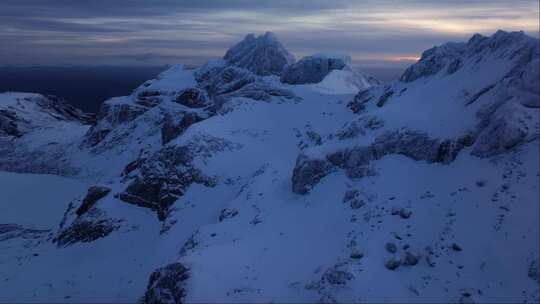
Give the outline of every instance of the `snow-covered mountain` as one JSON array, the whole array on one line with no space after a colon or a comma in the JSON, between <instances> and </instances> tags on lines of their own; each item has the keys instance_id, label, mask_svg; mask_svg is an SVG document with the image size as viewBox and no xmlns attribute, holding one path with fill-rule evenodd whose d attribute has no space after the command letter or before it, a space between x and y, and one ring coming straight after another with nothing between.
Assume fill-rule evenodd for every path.
<instances>
[{"instance_id":1,"label":"snow-covered mountain","mask_svg":"<svg viewBox=\"0 0 540 304\"><path fill-rule=\"evenodd\" d=\"M353 69L347 55L318 54L295 61L273 34L250 35L229 50L223 60L215 60L193 70L180 64L144 83L130 95L105 101L96 119L52 98L26 93L0 93L0 243L0 302L141 302L152 303L211 302L532 302L540 300L539 221L539 145L540 52L538 40L521 33L500 31L489 37L475 35L466 43L449 43L429 50L394 83L383 84Z\"/></svg>"}]
</instances>

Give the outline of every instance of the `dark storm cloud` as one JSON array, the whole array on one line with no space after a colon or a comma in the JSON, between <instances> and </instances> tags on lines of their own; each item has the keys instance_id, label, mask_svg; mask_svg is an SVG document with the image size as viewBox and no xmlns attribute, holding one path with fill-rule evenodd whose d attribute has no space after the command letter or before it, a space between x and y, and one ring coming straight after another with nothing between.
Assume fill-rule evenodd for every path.
<instances>
[{"instance_id":1,"label":"dark storm cloud","mask_svg":"<svg viewBox=\"0 0 540 304\"><path fill-rule=\"evenodd\" d=\"M240 0L224 1L200 0L196 1L148 0L1 0L0 8L0 64L158 64L182 61L200 63L209 58L221 56L228 47L249 32L274 31L288 48L299 56L319 51L335 51L349 53L357 62L377 64L412 59L425 49L448 40L464 40L475 32L491 33L500 28L511 30L523 29L534 35L538 35L538 0L491 1L437 0L378 0L357 1L351 0L278 0L268 1Z\"/></svg>"}]
</instances>

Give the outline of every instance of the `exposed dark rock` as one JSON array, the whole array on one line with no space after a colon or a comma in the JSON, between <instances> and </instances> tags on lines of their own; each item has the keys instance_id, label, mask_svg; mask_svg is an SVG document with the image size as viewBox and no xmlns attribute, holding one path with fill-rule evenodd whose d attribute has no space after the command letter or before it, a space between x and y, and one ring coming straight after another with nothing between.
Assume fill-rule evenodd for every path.
<instances>
[{"instance_id":1,"label":"exposed dark rock","mask_svg":"<svg viewBox=\"0 0 540 304\"><path fill-rule=\"evenodd\" d=\"M264 101L270 101L274 97L281 97L287 99L291 99L295 97L294 93L292 91L273 86L265 82L261 81L258 81L247 84L234 92L232 92L220 95L223 98L241 97Z\"/></svg>"},{"instance_id":2,"label":"exposed dark rock","mask_svg":"<svg viewBox=\"0 0 540 304\"><path fill-rule=\"evenodd\" d=\"M96 123L96 119L95 115L90 113L86 113L74 107L65 100L61 98L51 95L47 95L44 97L40 97L36 98L36 102L43 110L47 112L52 116L59 120L77 121L83 124L91 125Z\"/></svg>"},{"instance_id":3,"label":"exposed dark rock","mask_svg":"<svg viewBox=\"0 0 540 304\"><path fill-rule=\"evenodd\" d=\"M391 215L398 215L402 218L404 219L408 219L412 214L412 211L409 210L404 208L394 207L391 210Z\"/></svg>"},{"instance_id":4,"label":"exposed dark rock","mask_svg":"<svg viewBox=\"0 0 540 304\"><path fill-rule=\"evenodd\" d=\"M461 246L456 243L453 243L451 247L454 251L462 251L462 250Z\"/></svg>"},{"instance_id":5,"label":"exposed dark rock","mask_svg":"<svg viewBox=\"0 0 540 304\"><path fill-rule=\"evenodd\" d=\"M82 147L93 147L97 145L111 132L113 128L120 124L134 120L148 110L148 107L140 105L128 103L124 103L104 102L101 107L98 116L98 123L90 128L85 137L82 143Z\"/></svg>"},{"instance_id":6,"label":"exposed dark rock","mask_svg":"<svg viewBox=\"0 0 540 304\"><path fill-rule=\"evenodd\" d=\"M234 209L224 208L226 209L221 210L220 214L219 219L220 222L225 220L236 216L237 214L238 216L238 210Z\"/></svg>"},{"instance_id":7,"label":"exposed dark rock","mask_svg":"<svg viewBox=\"0 0 540 304\"><path fill-rule=\"evenodd\" d=\"M18 122L20 122L20 118L18 118L15 112L7 110L1 109L0 112L0 136L9 136L20 137L23 135L23 131L19 129Z\"/></svg>"},{"instance_id":8,"label":"exposed dark rock","mask_svg":"<svg viewBox=\"0 0 540 304\"><path fill-rule=\"evenodd\" d=\"M472 144L472 140L467 136L460 137L456 140L443 140L430 138L426 133L415 131L404 129L406 130L390 131L386 132L376 138L372 144L368 146L359 146L334 152L327 155L325 160L309 158L302 153L297 159L296 165L293 174L293 190L295 193L304 194L323 177L329 173L333 167L338 167L346 170L349 177L356 178L367 176L372 174L370 162L392 154L400 154L416 160L424 160L430 163L449 163L454 160L459 152L466 146Z\"/></svg>"},{"instance_id":9,"label":"exposed dark rock","mask_svg":"<svg viewBox=\"0 0 540 304\"><path fill-rule=\"evenodd\" d=\"M140 91L137 95L138 98L141 99L152 97L162 96L162 93L158 91L148 90L142 90L144 91Z\"/></svg>"},{"instance_id":10,"label":"exposed dark rock","mask_svg":"<svg viewBox=\"0 0 540 304\"><path fill-rule=\"evenodd\" d=\"M141 301L142 303L149 304L179 304L184 303L184 299L186 295L185 282L190 277L189 273L189 269L180 263L176 262L154 271L150 276L146 291Z\"/></svg>"},{"instance_id":11,"label":"exposed dark rock","mask_svg":"<svg viewBox=\"0 0 540 304\"><path fill-rule=\"evenodd\" d=\"M467 136L461 137L455 140L445 140L430 138L426 133L409 130L403 130L401 131L387 132L376 139L372 146L375 159L379 159L383 156L391 154L399 154L404 155L415 160L424 160L430 163L448 163L452 162L463 148L471 144L471 140Z\"/></svg>"},{"instance_id":12,"label":"exposed dark rock","mask_svg":"<svg viewBox=\"0 0 540 304\"><path fill-rule=\"evenodd\" d=\"M198 88L189 88L182 91L176 96L175 101L176 102L188 107L193 108L203 108L209 105L210 101L205 91Z\"/></svg>"},{"instance_id":13,"label":"exposed dark rock","mask_svg":"<svg viewBox=\"0 0 540 304\"><path fill-rule=\"evenodd\" d=\"M126 176L128 175L140 166L146 159L147 158L139 158L127 164L122 172L122 176Z\"/></svg>"},{"instance_id":14,"label":"exposed dark rock","mask_svg":"<svg viewBox=\"0 0 540 304\"><path fill-rule=\"evenodd\" d=\"M350 258L355 259L361 259L364 255L361 251L357 250L353 250L350 255Z\"/></svg>"},{"instance_id":15,"label":"exposed dark rock","mask_svg":"<svg viewBox=\"0 0 540 304\"><path fill-rule=\"evenodd\" d=\"M470 98L468 99L470 100L466 101L466 105L469 105L473 103L479 99L482 96L491 90L497 85L493 84L482 89L477 93Z\"/></svg>"},{"instance_id":16,"label":"exposed dark rock","mask_svg":"<svg viewBox=\"0 0 540 304\"><path fill-rule=\"evenodd\" d=\"M529 264L528 273L528 277L540 283L540 264L538 260L534 260Z\"/></svg>"},{"instance_id":17,"label":"exposed dark rock","mask_svg":"<svg viewBox=\"0 0 540 304\"><path fill-rule=\"evenodd\" d=\"M347 105L347 107L351 109L352 112L356 114L361 113L366 109L367 103L369 103L373 98L373 96L370 89L359 91Z\"/></svg>"},{"instance_id":18,"label":"exposed dark rock","mask_svg":"<svg viewBox=\"0 0 540 304\"><path fill-rule=\"evenodd\" d=\"M463 65L463 63L461 59L456 59L453 61L448 65L447 72L450 75L454 73L460 69Z\"/></svg>"},{"instance_id":19,"label":"exposed dark rock","mask_svg":"<svg viewBox=\"0 0 540 304\"><path fill-rule=\"evenodd\" d=\"M344 288L347 288L347 285L350 280L354 279L354 274L349 271L347 263L339 263L327 268L322 275L319 280L311 282L305 286L306 289L316 291L321 297L320 301L324 303L336 303L336 292Z\"/></svg>"},{"instance_id":20,"label":"exposed dark rock","mask_svg":"<svg viewBox=\"0 0 540 304\"><path fill-rule=\"evenodd\" d=\"M405 265L411 266L415 266L418 262L418 257L414 255L409 252L406 252L403 263Z\"/></svg>"},{"instance_id":21,"label":"exposed dark rock","mask_svg":"<svg viewBox=\"0 0 540 304\"><path fill-rule=\"evenodd\" d=\"M337 132L336 137L342 140L353 138L366 135L370 131L378 129L384 126L384 122L380 119L374 116L363 116L358 119L346 124Z\"/></svg>"},{"instance_id":22,"label":"exposed dark rock","mask_svg":"<svg viewBox=\"0 0 540 304\"><path fill-rule=\"evenodd\" d=\"M43 238L47 236L52 230L45 229L26 228L22 226L15 224L0 224L0 242L16 238L21 238L27 240L33 240Z\"/></svg>"},{"instance_id":23,"label":"exposed dark rock","mask_svg":"<svg viewBox=\"0 0 540 304\"><path fill-rule=\"evenodd\" d=\"M527 114L513 103L507 102L499 102L488 106L480 110L477 115L481 120L479 124L475 142L471 154L481 157L487 157L506 152L530 140L535 138L534 134L529 135L529 128L523 122L526 118Z\"/></svg>"},{"instance_id":24,"label":"exposed dark rock","mask_svg":"<svg viewBox=\"0 0 540 304\"><path fill-rule=\"evenodd\" d=\"M199 239L198 238L198 231L191 235L190 237L183 245L179 253L181 255L179 256L184 256L188 251L193 249L197 247L200 243Z\"/></svg>"},{"instance_id":25,"label":"exposed dark rock","mask_svg":"<svg viewBox=\"0 0 540 304\"><path fill-rule=\"evenodd\" d=\"M359 192L358 190L349 190L345 192L342 202L345 203L349 202L354 199L358 197L360 193Z\"/></svg>"},{"instance_id":26,"label":"exposed dark rock","mask_svg":"<svg viewBox=\"0 0 540 304\"><path fill-rule=\"evenodd\" d=\"M311 189L313 185L317 184L321 178L327 175L330 171L332 167L330 163L324 160L314 159L310 159L304 155L300 155L297 159L295 168L293 173L292 182L292 190L294 193L303 194L307 193Z\"/></svg>"},{"instance_id":27,"label":"exposed dark rock","mask_svg":"<svg viewBox=\"0 0 540 304\"><path fill-rule=\"evenodd\" d=\"M165 144L176 138L184 132L187 128L193 124L204 119L194 112L185 112L183 116L178 120L176 116L174 117L168 113L165 114L163 124L161 131L162 143Z\"/></svg>"},{"instance_id":28,"label":"exposed dark rock","mask_svg":"<svg viewBox=\"0 0 540 304\"><path fill-rule=\"evenodd\" d=\"M393 243L388 243L385 245L385 249L390 253L396 253L397 251L397 246Z\"/></svg>"},{"instance_id":29,"label":"exposed dark rock","mask_svg":"<svg viewBox=\"0 0 540 304\"><path fill-rule=\"evenodd\" d=\"M400 217L404 219L408 219L412 214L412 211L402 208L404 209L401 209L399 213Z\"/></svg>"},{"instance_id":30,"label":"exposed dark rock","mask_svg":"<svg viewBox=\"0 0 540 304\"><path fill-rule=\"evenodd\" d=\"M85 113L69 104L64 100L51 95L27 94L27 97L11 97L15 99L15 104L0 108L0 136L13 137L18 138L37 127L41 127L40 123L50 124L56 121L64 121L75 122L82 125L88 125L95 124L96 118L94 114ZM24 118L29 106L31 106L36 115L44 118L44 122L40 122L39 118L30 122ZM9 95L11 93L4 93Z\"/></svg>"},{"instance_id":31,"label":"exposed dark rock","mask_svg":"<svg viewBox=\"0 0 540 304\"><path fill-rule=\"evenodd\" d=\"M85 146L89 146L90 147L95 146L103 140L111 131L110 129L97 129L91 128L87 134L83 142L84 147Z\"/></svg>"},{"instance_id":32,"label":"exposed dark rock","mask_svg":"<svg viewBox=\"0 0 540 304\"><path fill-rule=\"evenodd\" d=\"M407 69L401 77L400 80L404 82L411 82L420 78L436 74L449 64L448 72L454 73L459 67L459 63L456 61L464 51L465 43L447 43L442 45L425 51L418 62Z\"/></svg>"},{"instance_id":33,"label":"exposed dark rock","mask_svg":"<svg viewBox=\"0 0 540 304\"><path fill-rule=\"evenodd\" d=\"M394 92L391 88L390 86L386 86L385 89L384 93L380 96L377 102L377 107L382 107L387 102L389 98L393 96Z\"/></svg>"},{"instance_id":34,"label":"exposed dark rock","mask_svg":"<svg viewBox=\"0 0 540 304\"><path fill-rule=\"evenodd\" d=\"M342 56L314 55L305 57L293 64L286 66L281 75L281 80L283 83L294 84L319 83L321 81L333 70L343 70L347 65L351 58L346 58Z\"/></svg>"},{"instance_id":35,"label":"exposed dark rock","mask_svg":"<svg viewBox=\"0 0 540 304\"><path fill-rule=\"evenodd\" d=\"M323 276L323 280L326 280L329 284L334 285L344 285L349 281L354 278L354 275L347 271L338 269L336 268L330 268L325 272Z\"/></svg>"},{"instance_id":36,"label":"exposed dark rock","mask_svg":"<svg viewBox=\"0 0 540 304\"><path fill-rule=\"evenodd\" d=\"M365 201L359 198L359 191L357 190L348 190L345 194L343 198L343 203L348 203L352 209L358 209L365 205Z\"/></svg>"},{"instance_id":37,"label":"exposed dark rock","mask_svg":"<svg viewBox=\"0 0 540 304\"><path fill-rule=\"evenodd\" d=\"M206 70L195 75L198 83L207 93L209 97L214 98L220 95L229 94L238 90L245 86L258 80L258 77L249 71L248 70L230 66L226 66L224 67L216 67Z\"/></svg>"},{"instance_id":38,"label":"exposed dark rock","mask_svg":"<svg viewBox=\"0 0 540 304\"><path fill-rule=\"evenodd\" d=\"M123 220L118 220L107 217L105 212L96 208L92 208L82 215L74 220L67 228L61 229L53 241L57 244L58 247L64 247L72 245L78 242L92 242L100 238L106 237L112 232L120 228L120 224Z\"/></svg>"},{"instance_id":39,"label":"exposed dark rock","mask_svg":"<svg viewBox=\"0 0 540 304\"><path fill-rule=\"evenodd\" d=\"M385 267L390 270L394 270L396 269L401 265L401 261L399 259L391 258L385 263Z\"/></svg>"},{"instance_id":40,"label":"exposed dark rock","mask_svg":"<svg viewBox=\"0 0 540 304\"><path fill-rule=\"evenodd\" d=\"M354 199L350 201L350 205L351 209L358 209L362 207L366 204L364 200L358 199Z\"/></svg>"},{"instance_id":41,"label":"exposed dark rock","mask_svg":"<svg viewBox=\"0 0 540 304\"><path fill-rule=\"evenodd\" d=\"M167 215L169 207L180 197L184 194L185 190L193 183L199 183L209 186L213 186L213 180L207 177L199 170L193 167L191 163L194 156L188 147L180 146L174 146L165 148L139 164L138 168L132 172L129 176L132 180L124 191L118 195L122 201L130 203L156 211L160 220L164 220Z\"/></svg>"},{"instance_id":42,"label":"exposed dark rock","mask_svg":"<svg viewBox=\"0 0 540 304\"><path fill-rule=\"evenodd\" d=\"M466 292L462 294L459 300L459 303L462 304L462 303L465 304L475 303L474 299L473 299L471 294L467 292Z\"/></svg>"},{"instance_id":43,"label":"exposed dark rock","mask_svg":"<svg viewBox=\"0 0 540 304\"><path fill-rule=\"evenodd\" d=\"M96 202L107 195L111 190L111 189L107 187L98 186L94 186L89 188L86 196L83 200L82 204L81 205L77 210L76 212L77 216L81 216L91 208L93 207Z\"/></svg>"},{"instance_id":44,"label":"exposed dark rock","mask_svg":"<svg viewBox=\"0 0 540 304\"><path fill-rule=\"evenodd\" d=\"M285 66L294 62L294 57L282 46L273 33L268 32L263 35L256 37L252 34L247 35L243 40L232 47L228 50L224 57L228 64L247 69L256 74L261 76L274 75L279 75Z\"/></svg>"}]
</instances>

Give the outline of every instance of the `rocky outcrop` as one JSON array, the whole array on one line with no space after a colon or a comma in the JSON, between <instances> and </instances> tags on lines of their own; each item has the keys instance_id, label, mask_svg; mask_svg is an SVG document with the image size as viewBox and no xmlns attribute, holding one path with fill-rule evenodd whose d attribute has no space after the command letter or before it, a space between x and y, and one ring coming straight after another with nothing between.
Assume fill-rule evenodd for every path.
<instances>
[{"instance_id":1,"label":"rocky outcrop","mask_svg":"<svg viewBox=\"0 0 540 304\"><path fill-rule=\"evenodd\" d=\"M43 111L48 112L52 116L59 120L77 121L83 124L95 124L96 118L94 114L86 113L74 107L65 101L65 100L52 95L47 95L45 96L36 98L36 102Z\"/></svg>"},{"instance_id":2,"label":"rocky outcrop","mask_svg":"<svg viewBox=\"0 0 540 304\"><path fill-rule=\"evenodd\" d=\"M378 117L369 115L365 115L349 123L344 124L344 125L335 135L331 135L336 137L341 140L350 139L355 138L359 136L365 136L369 132L382 128L384 125L384 121Z\"/></svg>"},{"instance_id":3,"label":"rocky outcrop","mask_svg":"<svg viewBox=\"0 0 540 304\"><path fill-rule=\"evenodd\" d=\"M179 136L191 125L204 119L195 112L185 112L181 117L169 115L171 114L166 113L164 117L163 124L161 129L161 133L162 143L166 144Z\"/></svg>"},{"instance_id":4,"label":"rocky outcrop","mask_svg":"<svg viewBox=\"0 0 540 304\"><path fill-rule=\"evenodd\" d=\"M195 74L196 79L202 89L204 89L211 98L215 98L217 96L225 94L229 94L238 90L245 86L258 80L258 77L249 71L249 70L232 66L216 66L208 69L204 69Z\"/></svg>"},{"instance_id":5,"label":"rocky outcrop","mask_svg":"<svg viewBox=\"0 0 540 304\"><path fill-rule=\"evenodd\" d=\"M539 260L534 260L530 262L527 274L529 278L538 282L539 284L540 282L540 264Z\"/></svg>"},{"instance_id":6,"label":"rocky outcrop","mask_svg":"<svg viewBox=\"0 0 540 304\"><path fill-rule=\"evenodd\" d=\"M188 147L182 146L175 146L171 147L167 147L149 158L139 163L137 168L132 170L127 178L131 181L123 192L117 195L122 201L151 209L157 212L158 218L163 221L166 218L169 208L177 199L183 195L188 187L193 183L203 184L207 186L212 186L214 181L195 168L192 163L194 155Z\"/></svg>"},{"instance_id":7,"label":"rocky outcrop","mask_svg":"<svg viewBox=\"0 0 540 304\"><path fill-rule=\"evenodd\" d=\"M532 116L518 104L507 101L505 102L500 102L488 105L481 109L477 114L480 121L477 128L476 141L471 153L476 156L483 157L487 157L506 152L525 143L538 138L538 130L534 130L532 123Z\"/></svg>"},{"instance_id":8,"label":"rocky outcrop","mask_svg":"<svg viewBox=\"0 0 540 304\"><path fill-rule=\"evenodd\" d=\"M298 157L296 161L296 165L293 172L292 181L292 192L299 194L304 194L310 191L313 186L319 182L321 178L322 178L331 172L332 166L328 161L319 159L311 159L306 156L301 154Z\"/></svg>"},{"instance_id":9,"label":"rocky outcrop","mask_svg":"<svg viewBox=\"0 0 540 304\"><path fill-rule=\"evenodd\" d=\"M218 220L221 222L227 219L233 218L233 217L237 216L239 212L237 209L230 208L226 208L221 210Z\"/></svg>"},{"instance_id":10,"label":"rocky outcrop","mask_svg":"<svg viewBox=\"0 0 540 304\"><path fill-rule=\"evenodd\" d=\"M257 37L253 34L247 35L243 40L232 47L228 50L224 57L227 63L234 66L246 69L260 76L279 75L285 66L294 62L294 58L283 46L277 39L275 35L269 31L264 34Z\"/></svg>"},{"instance_id":11,"label":"rocky outcrop","mask_svg":"<svg viewBox=\"0 0 540 304\"><path fill-rule=\"evenodd\" d=\"M449 65L453 67L449 69L452 73L456 71L459 66L458 62L459 58L464 52L465 44L463 43L447 43L440 46L432 48L423 52L419 61L407 69L401 77L400 80L404 82L411 82L420 78L436 74Z\"/></svg>"},{"instance_id":12,"label":"rocky outcrop","mask_svg":"<svg viewBox=\"0 0 540 304\"><path fill-rule=\"evenodd\" d=\"M207 68L203 68L195 74L196 79L200 87L206 91L208 96L212 99L212 105L207 109L212 113L220 109L223 102L232 98L239 97L248 98L256 100L269 101L274 97L282 97L286 99L294 98L295 96L291 91L274 85L264 80L260 77L254 74L248 70L232 66L226 66L218 65Z\"/></svg>"},{"instance_id":13,"label":"rocky outcrop","mask_svg":"<svg viewBox=\"0 0 540 304\"><path fill-rule=\"evenodd\" d=\"M47 229L39 229L24 227L20 225L14 224L0 224L0 242L9 240L17 238L21 238L27 240L32 240L44 238L48 236L51 230Z\"/></svg>"},{"instance_id":14,"label":"rocky outcrop","mask_svg":"<svg viewBox=\"0 0 540 304\"><path fill-rule=\"evenodd\" d=\"M66 247L81 242L92 242L96 240L107 236L112 232L120 228L122 220L113 219L108 217L104 211L96 208L92 208L77 218L69 225L64 229L62 224L60 229L53 241L59 247Z\"/></svg>"},{"instance_id":15,"label":"rocky outcrop","mask_svg":"<svg viewBox=\"0 0 540 304\"><path fill-rule=\"evenodd\" d=\"M227 94L222 95L219 97L228 98L239 97L248 98L256 100L266 101L268 102L275 97L287 99L292 99L296 97L293 92L289 90L274 86L270 84L263 81L255 81L257 82L250 83L244 86L238 90Z\"/></svg>"},{"instance_id":16,"label":"rocky outcrop","mask_svg":"<svg viewBox=\"0 0 540 304\"><path fill-rule=\"evenodd\" d=\"M146 291L141 300L142 303L149 304L179 304L184 303L184 299L186 295L186 289L185 287L186 281L190 276L189 269L180 263L176 262L154 271L150 276Z\"/></svg>"},{"instance_id":17,"label":"rocky outcrop","mask_svg":"<svg viewBox=\"0 0 540 304\"><path fill-rule=\"evenodd\" d=\"M513 60L517 59L519 63L514 70L527 70L532 69L533 72L526 79L534 82L534 78L537 74L534 70L538 71L538 42L533 38L527 36L522 32L507 32L499 30L493 36L488 37L476 34L466 43L447 43L437 47L434 47L424 52L418 62L407 69L399 80L405 82L409 82L444 71L448 75L452 74L460 69L466 64L475 64L480 62L488 55L501 51L497 57ZM526 66L531 63L530 68L524 69L518 65ZM529 89L533 86L527 86Z\"/></svg>"},{"instance_id":18,"label":"rocky outcrop","mask_svg":"<svg viewBox=\"0 0 540 304\"><path fill-rule=\"evenodd\" d=\"M95 146L101 142L116 126L133 120L148 110L148 108L144 106L127 102L121 102L112 98L112 100L104 102L101 107L98 116L98 123L91 128L89 130L82 143L82 147L91 147Z\"/></svg>"},{"instance_id":19,"label":"rocky outcrop","mask_svg":"<svg viewBox=\"0 0 540 304\"><path fill-rule=\"evenodd\" d=\"M64 146L52 144L38 149L33 148L29 149L26 145L22 145L11 137L0 137L0 170L4 171L22 173L47 174L51 174L63 176L73 176L80 172L80 169L71 164L67 159Z\"/></svg>"},{"instance_id":20,"label":"rocky outcrop","mask_svg":"<svg viewBox=\"0 0 540 304\"><path fill-rule=\"evenodd\" d=\"M70 105L64 100L51 95L44 95L25 93L1 93L0 96L7 101L4 103L0 104L0 137L13 137L18 138L29 132L42 127L50 128L60 121L71 122L81 125L90 125L95 123L96 119L95 115L86 113Z\"/></svg>"},{"instance_id":21,"label":"rocky outcrop","mask_svg":"<svg viewBox=\"0 0 540 304\"><path fill-rule=\"evenodd\" d=\"M92 208L96 203L99 200L106 196L111 190L111 189L107 187L98 186L94 186L89 188L87 193L84 199L83 200L81 205L76 211L77 216L81 216L82 215Z\"/></svg>"},{"instance_id":22,"label":"rocky outcrop","mask_svg":"<svg viewBox=\"0 0 540 304\"><path fill-rule=\"evenodd\" d=\"M176 102L190 108L203 108L207 107L211 105L211 101L210 101L206 91L202 90L198 88L189 88L185 89L178 93L174 100Z\"/></svg>"},{"instance_id":23,"label":"rocky outcrop","mask_svg":"<svg viewBox=\"0 0 540 304\"><path fill-rule=\"evenodd\" d=\"M318 54L311 56L305 57L297 62L286 67L283 71L281 77L281 82L289 84L296 84L317 83L321 81L333 70L344 70L350 63L350 58L347 56L334 55Z\"/></svg>"},{"instance_id":24,"label":"rocky outcrop","mask_svg":"<svg viewBox=\"0 0 540 304\"><path fill-rule=\"evenodd\" d=\"M355 146L327 154L324 159L310 157L301 153L297 159L292 179L292 191L299 194L306 194L323 177L332 171L332 167L344 169L350 178L359 178L372 174L370 163L387 155L396 154L403 155L414 160L423 160L429 163L451 163L463 148L472 144L474 140L469 136L464 136L454 140L431 138L426 133L404 129L396 131L388 131L377 137L369 146Z\"/></svg>"},{"instance_id":25,"label":"rocky outcrop","mask_svg":"<svg viewBox=\"0 0 540 304\"><path fill-rule=\"evenodd\" d=\"M353 113L358 114L364 112L366 109L368 102L373 99L373 95L371 90L369 89L364 89L366 90L362 90L356 94L353 98L347 105L347 106Z\"/></svg>"},{"instance_id":26,"label":"rocky outcrop","mask_svg":"<svg viewBox=\"0 0 540 304\"><path fill-rule=\"evenodd\" d=\"M20 122L15 112L8 110L4 109L0 109L0 136L7 136L20 137L24 134L19 125Z\"/></svg>"},{"instance_id":27,"label":"rocky outcrop","mask_svg":"<svg viewBox=\"0 0 540 304\"><path fill-rule=\"evenodd\" d=\"M316 302L325 303L335 303L342 302L335 298L339 295L339 290L346 288L350 281L355 280L355 275L351 272L349 264L345 262L340 262L325 269L319 279L311 282L305 286L306 289L317 293L321 298Z\"/></svg>"},{"instance_id":28,"label":"rocky outcrop","mask_svg":"<svg viewBox=\"0 0 540 304\"><path fill-rule=\"evenodd\" d=\"M372 174L370 163L385 156L394 154L403 155L417 161L421 160L431 163L440 163L447 164L453 161L461 150L468 146L472 146L472 154L476 156L487 157L508 151L513 148L537 138L537 133L531 133L521 119L508 117L514 115L519 115L519 111L507 109L508 105L487 107L481 114L485 119L480 123L479 131L454 139L444 139L432 138L425 133L409 130L388 131L380 135L370 144L366 146L354 146L327 154L323 159L302 154L298 157L292 179L292 186L293 192L301 194L307 193L320 179L336 168L344 169L349 177L358 178ZM353 138L359 134L365 134L364 128L356 124L350 125L337 134L339 139ZM377 127L379 121L368 119L367 124Z\"/></svg>"}]
</instances>

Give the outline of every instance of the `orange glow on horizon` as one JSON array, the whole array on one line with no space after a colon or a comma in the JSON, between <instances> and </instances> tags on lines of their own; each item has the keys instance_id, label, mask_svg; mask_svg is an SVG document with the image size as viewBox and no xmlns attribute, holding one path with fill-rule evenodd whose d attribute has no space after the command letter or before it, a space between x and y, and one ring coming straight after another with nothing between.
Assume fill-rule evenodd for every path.
<instances>
[{"instance_id":1,"label":"orange glow on horizon","mask_svg":"<svg viewBox=\"0 0 540 304\"><path fill-rule=\"evenodd\" d=\"M415 62L421 59L420 58L420 57L415 55L411 55L409 56L394 56L386 57L385 60L394 62L407 61Z\"/></svg>"}]
</instances>

